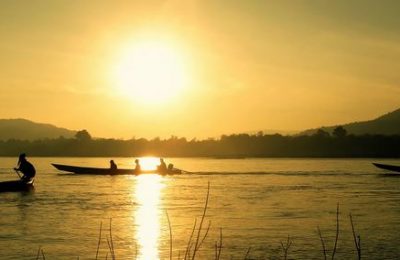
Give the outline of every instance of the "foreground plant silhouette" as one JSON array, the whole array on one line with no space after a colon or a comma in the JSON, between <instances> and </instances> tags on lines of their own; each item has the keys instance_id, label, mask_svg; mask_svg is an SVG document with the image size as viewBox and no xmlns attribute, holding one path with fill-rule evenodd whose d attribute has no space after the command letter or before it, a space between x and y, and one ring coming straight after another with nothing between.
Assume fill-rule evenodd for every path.
<instances>
[{"instance_id":1,"label":"foreground plant silhouette","mask_svg":"<svg viewBox=\"0 0 400 260\"><path fill-rule=\"evenodd\" d=\"M195 218L193 227L186 246L185 250L178 250L178 256L174 259L181 260L193 260L198 259L198 254L209 233L211 225L211 221L208 221L207 226L204 226L209 201L210 191L210 183L208 183L207 189L207 193L202 214L199 221ZM116 260L117 258L115 250L112 229L112 218L109 221L108 235L106 232L105 238L107 242L107 246L108 250L104 258L100 258L99 254L101 246L101 242L103 237L103 222L100 223L99 234L95 259L107 259ZM214 246L214 256L205 259L213 259L217 260L222 259L223 239L222 230L220 227L219 232L219 237ZM361 260L361 240L360 235L357 235L354 226L352 214L349 214L350 222L355 246L357 254L357 259ZM339 237L340 228L339 223L339 204L337 204L336 215L336 232L333 249L332 248L330 259L335 259ZM282 256L281 259L287 260L289 257L290 249L293 244L293 240L289 235L286 240L280 242ZM173 253L173 235L172 228L168 213L166 211L166 216L169 229L169 259L172 260L174 258ZM323 237L319 225L317 228L322 248L322 259L327 260L328 258L328 251L326 247L326 243ZM41 246L38 248L36 260L46 259L44 251ZM243 257L244 260L256 259L251 257L251 247L248 248ZM138 256L136 242L135 245L136 251L132 259L137 259ZM265 259L263 258L255 258L258 259ZM230 259L234 259L231 256Z\"/></svg>"}]
</instances>

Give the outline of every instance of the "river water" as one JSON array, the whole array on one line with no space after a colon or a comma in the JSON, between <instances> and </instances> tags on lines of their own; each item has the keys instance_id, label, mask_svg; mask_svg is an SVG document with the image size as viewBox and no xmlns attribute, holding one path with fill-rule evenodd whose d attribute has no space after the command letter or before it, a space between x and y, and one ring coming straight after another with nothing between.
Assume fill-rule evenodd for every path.
<instances>
[{"instance_id":1,"label":"river water","mask_svg":"<svg viewBox=\"0 0 400 260\"><path fill-rule=\"evenodd\" d=\"M360 235L363 259L400 259L400 178L384 176L385 171L376 168L370 163L375 161L400 165L400 160L366 159L222 159L186 158L166 158L167 163L171 162L188 172L182 175L166 176L151 175L133 176L90 176L65 174L53 168L51 163L101 167L108 167L108 158L28 158L38 170L35 191L24 193L0 193L0 259L35 259L40 247L47 259L95 259L98 252L98 259L112 258L109 247L113 247L116 259L169 259L171 242L167 214L169 218L172 232L172 259L182 259L185 254L195 221L199 226L206 199L208 182L210 186L209 201L201 235L211 222L208 234L197 253L197 259L215 259L215 244L222 238L221 259L250 259L284 259L281 242L285 245L289 237L291 244L287 251L289 259L324 259L321 242L316 228L320 228L329 259L335 242L337 204L339 204L339 235L335 259L355 259L357 255L348 214L352 214L356 233ZM16 175L12 170L16 163L16 158L0 158L0 181L15 179ZM134 158L113 158L120 168L132 168ZM147 158L143 160L145 167L150 167L157 159ZM193 236L191 249L197 238L197 229Z\"/></svg>"}]
</instances>

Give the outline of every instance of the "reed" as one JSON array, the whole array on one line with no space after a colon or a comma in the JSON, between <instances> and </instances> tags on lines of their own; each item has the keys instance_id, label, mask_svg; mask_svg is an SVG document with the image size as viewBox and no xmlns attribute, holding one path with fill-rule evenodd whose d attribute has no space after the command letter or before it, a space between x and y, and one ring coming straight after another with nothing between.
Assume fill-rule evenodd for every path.
<instances>
[{"instance_id":1,"label":"reed","mask_svg":"<svg viewBox=\"0 0 400 260\"><path fill-rule=\"evenodd\" d=\"M322 236L321 229L320 231L319 225L317 228L318 232L322 247L323 257L324 255L324 260L327 260L327 255L326 248L324 240Z\"/></svg>"},{"instance_id":2,"label":"reed","mask_svg":"<svg viewBox=\"0 0 400 260\"><path fill-rule=\"evenodd\" d=\"M281 242L281 246L283 253L283 259L286 260L287 260L288 256L288 253L290 248L292 244L292 241L289 235L287 238L287 240L285 244L281 241L280 244Z\"/></svg>"},{"instance_id":3,"label":"reed","mask_svg":"<svg viewBox=\"0 0 400 260\"><path fill-rule=\"evenodd\" d=\"M354 242L357 252L357 256L359 260L361 259L361 240L360 235L356 235L354 226L353 221L352 214L350 213L349 215L352 231Z\"/></svg>"},{"instance_id":4,"label":"reed","mask_svg":"<svg viewBox=\"0 0 400 260\"><path fill-rule=\"evenodd\" d=\"M339 224L339 203L337 204L336 213L336 229L334 245L332 251L331 259L333 260L335 256L337 250L337 246L339 237L339 233L340 229ZM322 235L321 231L318 225L317 227L318 233L321 243L324 260L328 259L327 258L327 254L326 245Z\"/></svg>"},{"instance_id":5,"label":"reed","mask_svg":"<svg viewBox=\"0 0 400 260\"><path fill-rule=\"evenodd\" d=\"M250 246L246 252L244 259L247 260L250 254L251 248Z\"/></svg>"},{"instance_id":6,"label":"reed","mask_svg":"<svg viewBox=\"0 0 400 260\"><path fill-rule=\"evenodd\" d=\"M46 258L44 252L44 251L41 246L39 246L36 257L36 260L41 260L41 259L45 260Z\"/></svg>"},{"instance_id":7,"label":"reed","mask_svg":"<svg viewBox=\"0 0 400 260\"><path fill-rule=\"evenodd\" d=\"M210 193L210 183L208 183L207 192L202 214L199 221L195 218L194 224L184 250L179 250L175 259L180 260L193 260L198 258L198 253L209 233L211 225L211 221L209 221L207 226L204 225L208 208ZM112 229L112 220L110 217L108 233L105 238L107 242L108 250L103 259L117 260L114 244ZM361 240L360 235L356 233L352 215L349 214L351 228L355 247L357 254L357 259L361 260ZM332 260L335 258L339 239L340 229L340 223L339 219L340 213L339 208L339 204L337 204L336 211L336 223L335 238L332 250L331 257ZM220 228L218 240L214 243L214 259L218 260L222 259L223 251L223 235L222 228ZM289 235L285 241L280 241L280 246L282 254L281 259L287 260L289 257L290 250L293 244L293 240ZM169 258L170 260L174 259L173 252L173 235L171 222L167 211L165 211L169 230ZM317 226L318 235L321 243L322 251L322 259L327 260L328 254L326 243L319 226ZM100 222L99 234L95 258L96 260L101 259L100 255L101 243L103 236L103 223ZM38 249L36 256L36 260L46 259L41 245ZM242 258L246 260L255 259L250 254L252 247L248 247L246 252ZM137 259L138 254L137 249L137 245L135 242L135 254L132 259ZM260 260L265 258L256 258ZM213 259L211 257L206 259Z\"/></svg>"},{"instance_id":8,"label":"reed","mask_svg":"<svg viewBox=\"0 0 400 260\"><path fill-rule=\"evenodd\" d=\"M195 230L197 223L197 219L195 219L194 226L193 226L191 234L188 240L187 246L185 252L184 259L188 259L189 254L190 256L191 243ZM180 259L179 257L178 260Z\"/></svg>"},{"instance_id":9,"label":"reed","mask_svg":"<svg viewBox=\"0 0 400 260\"><path fill-rule=\"evenodd\" d=\"M215 260L219 260L221 255L222 245L222 228L220 228L220 234L219 241L215 242Z\"/></svg>"},{"instance_id":10,"label":"reed","mask_svg":"<svg viewBox=\"0 0 400 260\"><path fill-rule=\"evenodd\" d=\"M97 249L96 253L96 257L95 259L97 260L98 259L98 255L100 247L101 240L102 230L102 223L101 221L100 226L99 235Z\"/></svg>"},{"instance_id":11,"label":"reed","mask_svg":"<svg viewBox=\"0 0 400 260\"><path fill-rule=\"evenodd\" d=\"M339 236L339 203L337 204L336 217L336 233L334 246L332 252L332 257L331 259L333 260L336 253L338 240Z\"/></svg>"},{"instance_id":12,"label":"reed","mask_svg":"<svg viewBox=\"0 0 400 260\"><path fill-rule=\"evenodd\" d=\"M197 234L196 241L196 242L194 246L193 253L191 259L194 260L196 256L197 253L206 237L207 237L211 223L212 222L210 222L202 239L200 241L201 231L202 233L203 224L207 210L208 206L209 198L210 186L210 182L208 182L207 194L204 208L202 217L201 218Z\"/></svg>"},{"instance_id":13,"label":"reed","mask_svg":"<svg viewBox=\"0 0 400 260\"><path fill-rule=\"evenodd\" d=\"M167 211L166 210L166 215L168 222L169 231L170 239L169 238L170 242L170 260L172 260L172 246L173 248L172 243L173 239L172 238L172 230L170 221L169 216Z\"/></svg>"},{"instance_id":14,"label":"reed","mask_svg":"<svg viewBox=\"0 0 400 260\"><path fill-rule=\"evenodd\" d=\"M38 260L40 255L41 247L40 245L37 252L36 260Z\"/></svg>"}]
</instances>

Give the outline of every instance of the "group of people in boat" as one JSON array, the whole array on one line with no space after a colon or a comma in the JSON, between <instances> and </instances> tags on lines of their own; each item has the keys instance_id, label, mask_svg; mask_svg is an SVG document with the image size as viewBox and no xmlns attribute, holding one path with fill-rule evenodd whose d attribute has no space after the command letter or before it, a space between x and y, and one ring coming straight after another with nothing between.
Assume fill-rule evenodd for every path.
<instances>
[{"instance_id":1,"label":"group of people in boat","mask_svg":"<svg viewBox=\"0 0 400 260\"><path fill-rule=\"evenodd\" d=\"M159 172L163 172L172 171L174 167L174 165L170 163L168 166L167 166L163 158L160 158L160 163L157 167L157 171ZM139 159L135 159L135 169L133 169L137 172L139 172L142 170L141 167ZM112 170L116 170L118 169L117 164L113 161L115 160L110 160L110 169Z\"/></svg>"},{"instance_id":2,"label":"group of people in boat","mask_svg":"<svg viewBox=\"0 0 400 260\"><path fill-rule=\"evenodd\" d=\"M17 165L18 166L13 169L19 173L22 173L21 180L22 181L27 183L33 180L36 174L36 172L35 168L32 163L31 163L27 160L26 155L27 154L24 153L20 154L18 160ZM173 170L174 166L173 164L166 164L163 158L160 158L160 163L157 167L157 171L161 173L171 171ZM141 167L139 159L135 159L135 171L139 172L142 170ZM110 160L110 169L113 170L117 170L118 168L117 164L113 161L115 160Z\"/></svg>"},{"instance_id":3,"label":"group of people in boat","mask_svg":"<svg viewBox=\"0 0 400 260\"><path fill-rule=\"evenodd\" d=\"M168 164L168 168L163 158L160 158L160 163L157 167L157 171L162 172L171 171L173 168L174 167L173 164L169 163L171 164Z\"/></svg>"}]
</instances>

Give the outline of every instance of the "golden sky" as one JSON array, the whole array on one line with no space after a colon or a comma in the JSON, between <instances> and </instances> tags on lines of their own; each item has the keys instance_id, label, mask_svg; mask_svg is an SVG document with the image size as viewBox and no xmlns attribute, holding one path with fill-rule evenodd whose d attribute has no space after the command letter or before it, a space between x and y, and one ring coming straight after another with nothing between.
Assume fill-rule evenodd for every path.
<instances>
[{"instance_id":1,"label":"golden sky","mask_svg":"<svg viewBox=\"0 0 400 260\"><path fill-rule=\"evenodd\" d=\"M265 129L296 130L370 119L400 107L400 1L322 1L260 1L209 0L159 1L43 0L9 1L0 1L0 118L23 118L77 130L86 128L93 136L121 138L167 136L173 135L200 138L240 132Z\"/></svg>"}]
</instances>

